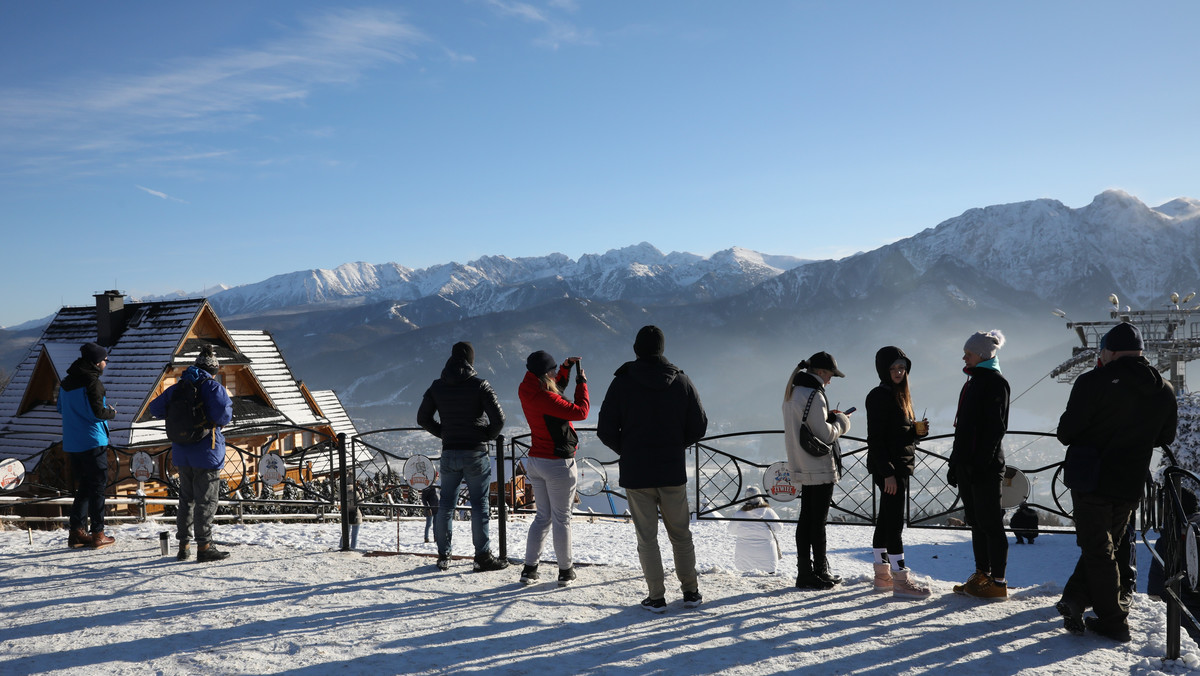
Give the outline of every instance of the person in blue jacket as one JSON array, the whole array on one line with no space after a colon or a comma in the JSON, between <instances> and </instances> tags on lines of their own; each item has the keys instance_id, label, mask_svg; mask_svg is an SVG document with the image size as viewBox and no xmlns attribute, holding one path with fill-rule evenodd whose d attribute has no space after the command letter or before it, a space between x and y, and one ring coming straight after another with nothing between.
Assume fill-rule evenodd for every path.
<instances>
[{"instance_id":1,"label":"person in blue jacket","mask_svg":"<svg viewBox=\"0 0 1200 676\"><path fill-rule=\"evenodd\" d=\"M197 560L201 562L221 560L229 556L228 552L219 550L212 541L212 525L217 509L221 469L225 461L225 441L221 428L232 421L232 401L225 387L212 377L219 371L219 363L212 346L205 346L194 364L185 371L180 380L196 384L210 428L200 441L190 444L172 442L171 459L179 473L179 504L177 516L178 561L187 560L190 556L190 538L194 534L197 545ZM169 403L182 383L175 383L150 403L149 411L152 416L165 419Z\"/></svg>"},{"instance_id":2,"label":"person in blue jacket","mask_svg":"<svg viewBox=\"0 0 1200 676\"><path fill-rule=\"evenodd\" d=\"M69 460L74 484L74 499L70 514L68 544L71 548L112 546L114 539L104 533L104 491L107 484L108 420L115 418L115 409L106 403L106 390L99 378L107 364L107 349L90 341L80 347L81 356L71 364L61 384L57 404L62 420L63 450Z\"/></svg>"}]
</instances>

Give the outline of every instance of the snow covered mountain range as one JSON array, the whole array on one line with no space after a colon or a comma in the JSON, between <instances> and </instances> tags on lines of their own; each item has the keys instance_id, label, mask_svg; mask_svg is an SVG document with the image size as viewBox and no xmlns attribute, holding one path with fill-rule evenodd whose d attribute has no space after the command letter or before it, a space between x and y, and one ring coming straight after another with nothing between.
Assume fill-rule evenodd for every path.
<instances>
[{"instance_id":1,"label":"snow covered mountain range","mask_svg":"<svg viewBox=\"0 0 1200 676\"><path fill-rule=\"evenodd\" d=\"M449 299L468 316L525 308L560 297L580 297L598 300L627 300L646 303L692 301L732 295L808 262L787 256L771 256L735 247L706 258L688 252L664 254L647 242L598 255L586 254L575 261L562 254L514 259L503 256L488 256L464 264L450 263L414 270L395 263L373 264L360 262L344 264L332 270L307 270L276 276L258 283L237 287L212 295L211 302L222 315L237 315L305 305L386 300L405 303L432 298Z\"/></svg>"},{"instance_id":2,"label":"snow covered mountain range","mask_svg":"<svg viewBox=\"0 0 1200 676\"><path fill-rule=\"evenodd\" d=\"M808 297L865 299L932 273L946 276L941 293L969 304L976 301L952 280L960 275L1013 291L1031 293L1055 306L1101 308L1111 292L1134 306L1152 304L1175 290L1185 293L1200 285L1200 199L1180 198L1152 209L1124 191L1109 190L1078 210L1048 199L973 209L904 240L837 261L816 261L733 248L706 257L680 252L665 254L647 243L573 259L561 254L526 258L488 256L466 263L453 262L416 270L394 263L347 263L336 268L299 271L214 293L209 299L224 317L306 306L391 301L397 303L396 315L406 315L403 304L452 305L458 317L529 308L556 298L572 297L600 301L627 301L645 305L683 305L732 297L765 285L754 297L758 307L787 305ZM1104 290L1103 295L1086 300L1082 294Z\"/></svg>"}]
</instances>

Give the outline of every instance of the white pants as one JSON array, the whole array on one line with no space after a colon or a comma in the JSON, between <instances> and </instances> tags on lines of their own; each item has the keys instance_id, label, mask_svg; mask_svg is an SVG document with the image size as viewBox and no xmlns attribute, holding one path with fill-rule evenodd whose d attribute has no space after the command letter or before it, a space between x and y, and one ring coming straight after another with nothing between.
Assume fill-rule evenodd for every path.
<instances>
[{"instance_id":1,"label":"white pants","mask_svg":"<svg viewBox=\"0 0 1200 676\"><path fill-rule=\"evenodd\" d=\"M553 529L553 545L559 570L565 570L572 567L573 556L570 523L578 477L575 459L527 457L523 462L527 479L532 484L537 514L529 527L524 565L538 565L548 530Z\"/></svg>"}]
</instances>

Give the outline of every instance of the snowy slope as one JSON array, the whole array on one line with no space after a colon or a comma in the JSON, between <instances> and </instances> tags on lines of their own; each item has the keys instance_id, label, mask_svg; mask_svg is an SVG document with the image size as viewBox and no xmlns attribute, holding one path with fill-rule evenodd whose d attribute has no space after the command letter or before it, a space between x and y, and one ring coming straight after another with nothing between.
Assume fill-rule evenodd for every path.
<instances>
[{"instance_id":1,"label":"snowy slope","mask_svg":"<svg viewBox=\"0 0 1200 676\"><path fill-rule=\"evenodd\" d=\"M780 575L744 574L732 569L732 538L719 521L693 524L705 604L695 610L682 609L679 592L668 583L668 613L659 617L636 607L644 595L631 524L576 521L572 524L579 580L563 590L548 582L525 588L518 583L519 568L472 575L468 561L455 561L448 573L437 572L429 555L370 557L336 551L340 525L217 525L217 537L230 543L231 559L215 564L180 563L160 556L157 534L174 526L152 523L112 528L118 543L105 551L67 550L64 531L40 532L0 531L0 647L4 674L393 674L599 674L603 673L724 674L828 673L915 674L953 669L955 674L1184 674L1200 664L1194 642L1183 636L1184 660L1164 663L1165 619L1162 604L1137 593L1132 610L1133 640L1130 644L1066 634L1053 607L1077 554L1072 535L1042 535L1035 544L1010 549L1010 599L1001 603L981 603L949 592L972 568L968 534L959 531L906 530L908 562L917 573L928 575L935 593L928 601L902 601L870 591L869 528L829 526L831 561L847 582L829 593L794 590L795 547L786 536ZM430 554L434 549L422 541L423 521L365 524L359 543L364 548ZM510 522L510 555L519 556L524 546L525 521ZM455 552L470 553L469 526L456 522Z\"/></svg>"}]
</instances>

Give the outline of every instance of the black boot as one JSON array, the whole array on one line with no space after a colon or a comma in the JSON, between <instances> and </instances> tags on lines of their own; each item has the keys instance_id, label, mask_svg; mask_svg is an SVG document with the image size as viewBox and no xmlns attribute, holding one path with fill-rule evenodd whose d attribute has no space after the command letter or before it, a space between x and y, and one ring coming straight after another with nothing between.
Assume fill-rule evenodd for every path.
<instances>
[{"instance_id":1,"label":"black boot","mask_svg":"<svg viewBox=\"0 0 1200 676\"><path fill-rule=\"evenodd\" d=\"M796 588L800 589L815 590L825 590L830 589L835 585L815 574L811 562L803 559L798 562L798 572L796 582Z\"/></svg>"},{"instance_id":2,"label":"black boot","mask_svg":"<svg viewBox=\"0 0 1200 676\"><path fill-rule=\"evenodd\" d=\"M813 574L818 578L828 583L831 587L841 583L843 579L830 571L827 558L822 557L813 565Z\"/></svg>"}]
</instances>

